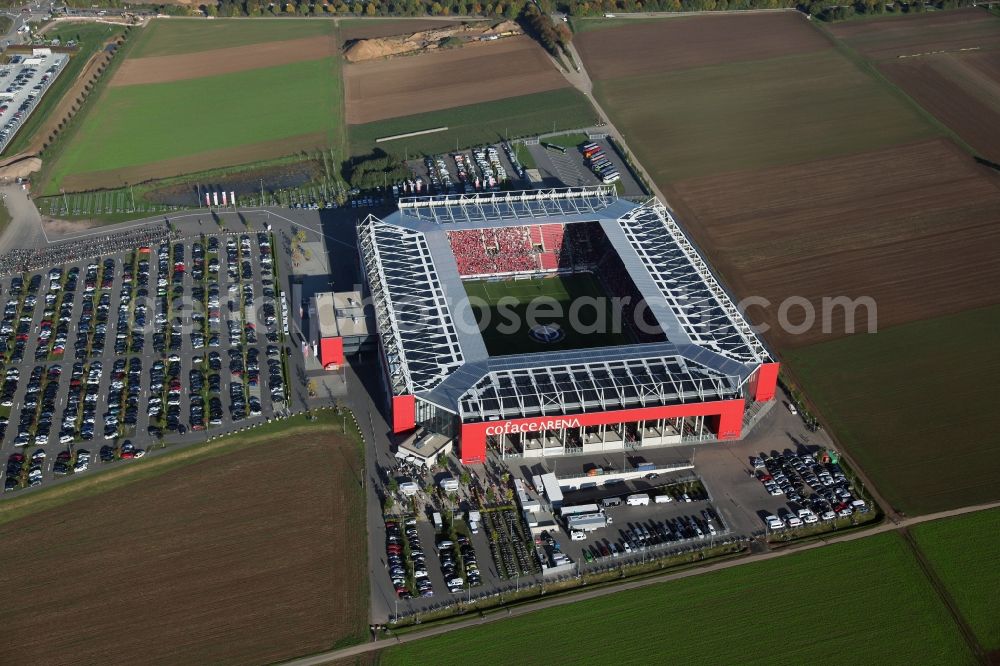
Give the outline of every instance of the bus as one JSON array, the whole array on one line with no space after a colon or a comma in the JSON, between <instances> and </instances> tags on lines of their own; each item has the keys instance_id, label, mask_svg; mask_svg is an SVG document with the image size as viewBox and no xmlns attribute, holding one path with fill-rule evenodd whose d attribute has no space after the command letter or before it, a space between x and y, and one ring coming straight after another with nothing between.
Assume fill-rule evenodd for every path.
<instances>
[{"instance_id":1,"label":"bus","mask_svg":"<svg viewBox=\"0 0 1000 666\"><path fill-rule=\"evenodd\" d=\"M602 176L602 182L605 184L611 184L619 180L620 180L620 174L616 171L612 171L607 173Z\"/></svg>"},{"instance_id":2,"label":"bus","mask_svg":"<svg viewBox=\"0 0 1000 666\"><path fill-rule=\"evenodd\" d=\"M541 144L544 148L557 151L558 152L564 154L566 153L566 148L558 145L544 142L541 142Z\"/></svg>"}]
</instances>

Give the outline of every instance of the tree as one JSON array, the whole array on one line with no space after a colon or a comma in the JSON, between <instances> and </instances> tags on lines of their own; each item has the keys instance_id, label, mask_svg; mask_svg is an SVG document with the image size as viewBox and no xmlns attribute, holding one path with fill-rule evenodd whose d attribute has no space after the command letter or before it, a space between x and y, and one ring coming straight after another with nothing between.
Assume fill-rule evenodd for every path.
<instances>
[{"instance_id":1,"label":"tree","mask_svg":"<svg viewBox=\"0 0 1000 666\"><path fill-rule=\"evenodd\" d=\"M393 495L388 495L384 501L383 508L385 513L389 513L395 505L395 500Z\"/></svg>"},{"instance_id":2,"label":"tree","mask_svg":"<svg viewBox=\"0 0 1000 666\"><path fill-rule=\"evenodd\" d=\"M460 477L460 483L465 486L468 486L471 482L471 475L467 470L463 470Z\"/></svg>"}]
</instances>

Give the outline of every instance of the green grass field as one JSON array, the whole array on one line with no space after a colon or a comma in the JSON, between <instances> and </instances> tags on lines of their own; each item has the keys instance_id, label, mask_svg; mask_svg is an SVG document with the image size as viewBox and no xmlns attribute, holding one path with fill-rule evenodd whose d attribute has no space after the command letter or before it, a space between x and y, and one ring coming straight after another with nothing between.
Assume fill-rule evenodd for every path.
<instances>
[{"instance_id":1,"label":"green grass field","mask_svg":"<svg viewBox=\"0 0 1000 666\"><path fill-rule=\"evenodd\" d=\"M319 145L339 145L342 130L341 117L339 66L335 58L317 60L209 77L165 83L106 88L66 148L53 171L46 193L57 193L67 175L114 171L206 152L307 135L325 135ZM202 170L195 158L190 171ZM178 124L179 118L191 118L190 122ZM124 173L116 186L129 179Z\"/></svg>"},{"instance_id":2,"label":"green grass field","mask_svg":"<svg viewBox=\"0 0 1000 666\"><path fill-rule=\"evenodd\" d=\"M789 352L784 359L836 434L892 505L909 514L926 513L999 499L1000 457L995 426L996 400L1000 392L1000 348L997 344L997 332L1000 328L1000 305L887 329L872 335L857 335Z\"/></svg>"},{"instance_id":3,"label":"green grass field","mask_svg":"<svg viewBox=\"0 0 1000 666\"><path fill-rule=\"evenodd\" d=\"M465 281L465 288L470 299L482 299L473 303L478 322L484 327L483 320L487 309L476 304L484 302L488 305L489 318L483 331L483 337L490 355L503 355L627 344L632 340L625 331L611 330L613 320L611 306L601 285L593 274L574 275L525 280L489 281L485 280ZM542 325L556 323L565 333L565 337L558 341L549 343L539 342L528 336L531 327L530 320ZM580 308L578 319L584 328L571 326L571 306L579 298L596 304L592 306L576 305ZM559 314L553 314L552 305L556 305Z\"/></svg>"},{"instance_id":4,"label":"green grass field","mask_svg":"<svg viewBox=\"0 0 1000 666\"><path fill-rule=\"evenodd\" d=\"M975 662L954 623L918 565L915 557L899 534L891 533L826 547L781 558L576 603L387 649L379 663L456 665L500 658L504 662L545 665L606 663L623 664L667 663L672 664L826 664L869 663L910 665L914 663L969 664Z\"/></svg>"},{"instance_id":5,"label":"green grass field","mask_svg":"<svg viewBox=\"0 0 1000 666\"><path fill-rule=\"evenodd\" d=\"M937 130L904 102L833 50L817 53L696 68L666 73L631 77L595 82L595 94L644 166L661 186L685 178L800 162L895 145L935 135Z\"/></svg>"},{"instance_id":6,"label":"green grass field","mask_svg":"<svg viewBox=\"0 0 1000 666\"><path fill-rule=\"evenodd\" d=\"M960 612L972 629L980 645L988 652L1000 650L1000 615L996 607L996 597L1000 588L1000 508L922 524L910 529L913 537L954 600Z\"/></svg>"},{"instance_id":7,"label":"green grass field","mask_svg":"<svg viewBox=\"0 0 1000 666\"><path fill-rule=\"evenodd\" d=\"M261 43L306 38L321 35L336 35L333 21L283 19L275 21L263 20L224 19L220 18L209 21L201 19L170 18L151 22L141 41L132 52L133 57L147 57L179 54L257 44Z\"/></svg>"},{"instance_id":8,"label":"green grass field","mask_svg":"<svg viewBox=\"0 0 1000 666\"><path fill-rule=\"evenodd\" d=\"M593 125L597 120L597 115L587 98L576 89L567 88L559 90L509 98L504 100L475 104L352 126L348 128L350 155L369 154L376 146L388 153L404 155L434 154L499 140L507 136L514 138L548 132L573 129ZM376 144L378 138L438 127L447 126L447 131Z\"/></svg>"}]
</instances>

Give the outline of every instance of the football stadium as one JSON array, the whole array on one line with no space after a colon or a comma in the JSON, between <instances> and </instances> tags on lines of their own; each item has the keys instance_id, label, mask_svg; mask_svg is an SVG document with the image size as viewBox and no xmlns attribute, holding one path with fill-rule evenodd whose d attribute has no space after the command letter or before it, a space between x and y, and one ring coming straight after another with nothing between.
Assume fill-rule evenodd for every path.
<instances>
[{"instance_id":1,"label":"football stadium","mask_svg":"<svg viewBox=\"0 0 1000 666\"><path fill-rule=\"evenodd\" d=\"M665 207L655 199L638 205L617 197L612 186L400 199L398 210L382 220L370 215L357 226L361 258L374 308L393 431L402 437L428 437L457 447L464 464L484 462L489 448L503 459L582 454L739 439L763 405L774 399L779 367Z\"/></svg>"}]
</instances>

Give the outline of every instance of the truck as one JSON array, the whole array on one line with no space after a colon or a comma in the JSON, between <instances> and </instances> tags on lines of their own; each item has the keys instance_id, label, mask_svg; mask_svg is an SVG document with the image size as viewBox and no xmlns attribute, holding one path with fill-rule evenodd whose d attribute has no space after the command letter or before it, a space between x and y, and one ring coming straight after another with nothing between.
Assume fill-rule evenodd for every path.
<instances>
[{"instance_id":1,"label":"truck","mask_svg":"<svg viewBox=\"0 0 1000 666\"><path fill-rule=\"evenodd\" d=\"M459 481L451 477L446 477L441 480L439 484L442 489L446 492L457 492L459 488Z\"/></svg>"},{"instance_id":2,"label":"truck","mask_svg":"<svg viewBox=\"0 0 1000 666\"><path fill-rule=\"evenodd\" d=\"M479 511L468 511L468 522L471 532L474 534L478 533L479 528L479 524L481 521L481 515Z\"/></svg>"},{"instance_id":3,"label":"truck","mask_svg":"<svg viewBox=\"0 0 1000 666\"><path fill-rule=\"evenodd\" d=\"M644 462L637 465L636 468L637 471L652 471L656 469L655 463Z\"/></svg>"},{"instance_id":4,"label":"truck","mask_svg":"<svg viewBox=\"0 0 1000 666\"><path fill-rule=\"evenodd\" d=\"M630 506L637 506L642 505L644 506L649 504L649 495L642 493L639 493L630 495L626 498L626 503Z\"/></svg>"},{"instance_id":5,"label":"truck","mask_svg":"<svg viewBox=\"0 0 1000 666\"><path fill-rule=\"evenodd\" d=\"M433 521L436 529L439 530L443 529L443 522L441 513L437 512L434 512L432 518L433 516Z\"/></svg>"}]
</instances>

